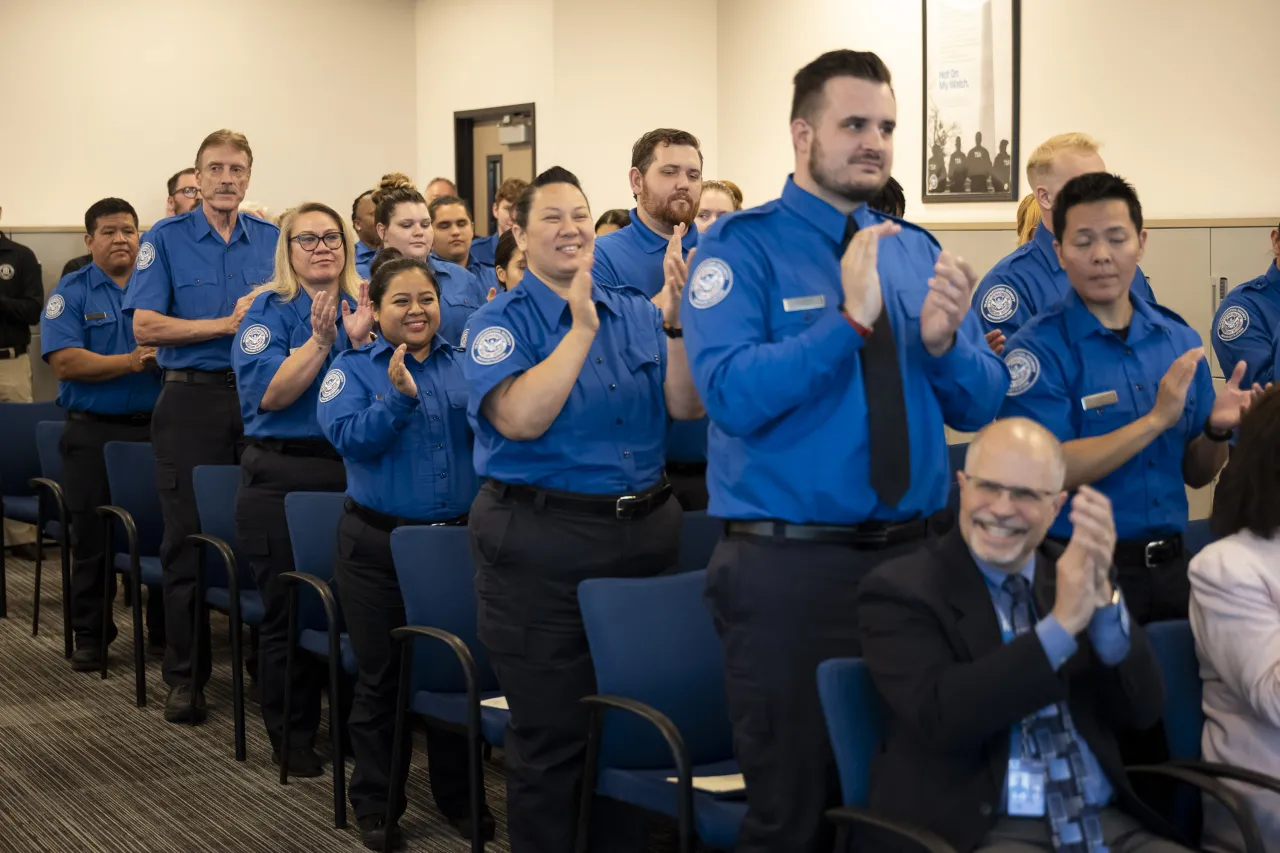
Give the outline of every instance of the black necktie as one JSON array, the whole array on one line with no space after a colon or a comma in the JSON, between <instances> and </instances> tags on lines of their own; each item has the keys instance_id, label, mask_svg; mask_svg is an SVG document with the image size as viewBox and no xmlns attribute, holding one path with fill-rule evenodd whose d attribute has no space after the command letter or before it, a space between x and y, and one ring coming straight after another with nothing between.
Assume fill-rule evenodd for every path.
<instances>
[{"instance_id":1,"label":"black necktie","mask_svg":"<svg viewBox=\"0 0 1280 853\"><path fill-rule=\"evenodd\" d=\"M895 507L909 489L911 476L910 441L904 390L894 333L889 317L888 304L891 294L882 290L885 305L860 351L860 357L867 413L870 462L870 484L884 505ZM841 258L858 228L855 219L849 216L840 248Z\"/></svg>"}]
</instances>

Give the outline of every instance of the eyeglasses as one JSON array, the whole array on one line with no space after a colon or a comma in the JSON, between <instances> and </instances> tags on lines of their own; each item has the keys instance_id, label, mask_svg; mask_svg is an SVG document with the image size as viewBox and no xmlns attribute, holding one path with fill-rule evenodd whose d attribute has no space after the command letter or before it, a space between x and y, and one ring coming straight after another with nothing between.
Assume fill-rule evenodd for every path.
<instances>
[{"instance_id":1,"label":"eyeglasses","mask_svg":"<svg viewBox=\"0 0 1280 853\"><path fill-rule=\"evenodd\" d=\"M322 240L327 249L336 250L343 246L345 242L344 235L340 232L327 232L322 236L309 232L305 232L292 238L290 242L295 242L301 249L309 253L314 252Z\"/></svg>"},{"instance_id":2,"label":"eyeglasses","mask_svg":"<svg viewBox=\"0 0 1280 853\"><path fill-rule=\"evenodd\" d=\"M1034 507L1058 494L1056 491L1045 491L1022 487L1009 486L1001 483L972 476L964 472L960 472L960 477L974 488L982 498L993 501L998 499L1002 493L1007 493L1011 502L1016 506L1027 508Z\"/></svg>"},{"instance_id":3,"label":"eyeglasses","mask_svg":"<svg viewBox=\"0 0 1280 853\"><path fill-rule=\"evenodd\" d=\"M199 195L200 191L199 187L187 187L176 190L172 195L174 196L181 195L189 199L193 199Z\"/></svg>"}]
</instances>

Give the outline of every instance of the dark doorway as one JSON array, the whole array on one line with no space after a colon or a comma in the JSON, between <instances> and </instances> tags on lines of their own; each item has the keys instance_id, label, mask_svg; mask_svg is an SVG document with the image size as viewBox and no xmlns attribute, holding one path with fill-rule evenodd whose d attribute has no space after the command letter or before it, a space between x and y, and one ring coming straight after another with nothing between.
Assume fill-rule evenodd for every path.
<instances>
[{"instance_id":1,"label":"dark doorway","mask_svg":"<svg viewBox=\"0 0 1280 853\"><path fill-rule=\"evenodd\" d=\"M496 227L492 207L494 195L503 180L513 177L531 181L535 173L536 155L536 128L535 105L530 103L518 105L455 112L455 178L460 196L472 206L477 236L488 236Z\"/></svg>"}]
</instances>

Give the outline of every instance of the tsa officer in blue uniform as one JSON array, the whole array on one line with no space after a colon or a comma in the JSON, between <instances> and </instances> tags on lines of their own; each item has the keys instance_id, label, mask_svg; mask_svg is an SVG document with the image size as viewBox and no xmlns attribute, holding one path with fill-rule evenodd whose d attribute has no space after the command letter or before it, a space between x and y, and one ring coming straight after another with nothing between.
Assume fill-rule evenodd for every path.
<instances>
[{"instance_id":1,"label":"tsa officer in blue uniform","mask_svg":"<svg viewBox=\"0 0 1280 853\"><path fill-rule=\"evenodd\" d=\"M347 509L339 525L335 579L359 670L348 727L356 764L348 790L364 844L378 851L389 833L393 849L400 846L400 828L386 823L399 671L399 647L391 641L391 631L405 624L404 607L390 548L390 532L402 525L464 524L478 484L472 462L472 435L466 416L468 393L460 362L464 356L439 336L439 288L427 266L419 260L383 255L374 264L370 293L380 334L375 342L337 356L319 391L318 418L325 435L344 459L347 475ZM468 791L467 741L463 735L428 727L427 741L432 793L440 810L466 839L471 837ZM480 825L485 838L493 838L494 823L486 807ZM407 740L398 790L402 791L409 765ZM405 807L402 800L393 809L397 819Z\"/></svg>"},{"instance_id":2,"label":"tsa officer in blue uniform","mask_svg":"<svg viewBox=\"0 0 1280 853\"><path fill-rule=\"evenodd\" d=\"M426 200L407 177L397 172L384 176L374 195L376 227L384 250L396 249L403 256L427 262L440 288L440 324L438 332L450 344L459 345L469 317L486 301L487 291L471 273L457 265L431 256L434 239L430 213Z\"/></svg>"},{"instance_id":3,"label":"tsa officer in blue uniform","mask_svg":"<svg viewBox=\"0 0 1280 853\"><path fill-rule=\"evenodd\" d=\"M578 701L594 690L594 674L575 593L580 582L593 577L640 577L658 574L676 564L682 512L662 474L667 417L694 419L703 415L685 361L677 286L666 291L662 312L638 290L595 286L592 281L593 219L576 176L557 166L539 175L518 202L514 232L528 267L518 287L496 297L472 317L465 370L470 390L469 417L476 435L475 471L486 480L472 507L470 524L479 598L479 637L488 649L512 714L507 739L509 837L514 852L572 850L587 731L585 708Z\"/></svg>"},{"instance_id":4,"label":"tsa officer in blue uniform","mask_svg":"<svg viewBox=\"0 0 1280 853\"><path fill-rule=\"evenodd\" d=\"M1221 303L1215 316L1212 344L1220 365L1225 366L1243 362L1247 365L1242 381L1246 384L1257 383L1264 386L1275 380L1275 351L1280 339L1280 270L1274 260L1266 273L1233 289ZM1280 228L1271 231L1271 248L1276 258L1280 258Z\"/></svg>"},{"instance_id":5,"label":"tsa officer in blue uniform","mask_svg":"<svg viewBox=\"0 0 1280 853\"><path fill-rule=\"evenodd\" d=\"M251 565L266 610L259 634L258 682L262 685L261 710L277 763L287 750L289 772L299 776L319 776L323 769L313 747L319 721L323 668L308 660L295 665L293 685L284 682L288 645L288 592L276 579L295 567L285 511L285 496L292 491L344 491L347 483L341 458L324 436L317 419L316 406L324 373L338 353L371 341L373 317L366 284L357 277L342 219L326 205L309 201L290 211L282 221L275 279L256 293L232 352L247 443L241 458L242 484L237 494L235 515L239 542ZM290 721L283 720L285 690L292 690Z\"/></svg>"},{"instance_id":6,"label":"tsa officer in blue uniform","mask_svg":"<svg viewBox=\"0 0 1280 853\"><path fill-rule=\"evenodd\" d=\"M927 532L927 518L946 506L948 460L944 424L975 431L994 417L1008 384L1007 372L986 345L968 307L975 277L967 264L941 251L929 233L867 207L890 177L896 109L889 71L875 54L843 50L822 55L796 74L791 127L796 170L777 201L724 218L703 234L682 310L694 379L711 419L708 454L709 514L728 520L709 567L707 596L725 647L728 697L737 754L747 783L748 808L738 850L830 850L822 812L830 802L832 759L816 691L814 668L824 659L860 653L853 604L859 581L882 561L919 546Z\"/></svg>"},{"instance_id":7,"label":"tsa officer in blue uniform","mask_svg":"<svg viewBox=\"0 0 1280 853\"><path fill-rule=\"evenodd\" d=\"M106 600L114 599L115 571L104 572L102 522L95 517L95 508L111 502L102 448L110 441L150 441L150 417L161 388L154 347L138 346L122 308L138 250L138 222L135 210L127 201L109 197L93 204L85 214L86 243L94 262L63 278L54 290L41 319L42 354L59 380L58 404L68 413L59 448L64 462L63 486L71 517L73 568L70 595L71 622L75 637L72 669L90 671L100 668L102 649L104 582L112 586ZM158 588L147 599L148 649L164 649L163 598ZM109 625L108 645L117 634L113 620Z\"/></svg>"},{"instance_id":8,"label":"tsa officer in blue uniform","mask_svg":"<svg viewBox=\"0 0 1280 853\"><path fill-rule=\"evenodd\" d=\"M203 687L210 673L207 619L201 626L203 660L191 661L196 598L196 550L185 547L186 536L200 531L191 472L198 465L237 464L243 429L231 360L233 340L252 301L254 288L272 278L279 228L257 217L237 215L250 181L253 157L246 137L224 129L207 136L197 151L196 166L203 201L193 212L163 220L145 235L124 305L140 344L155 346L165 383L155 409L152 434L157 464L157 484L165 528L161 549L164 578L168 643L163 672L170 689L164 716L170 722L201 721L205 714Z\"/></svg>"},{"instance_id":9,"label":"tsa officer in blue uniform","mask_svg":"<svg viewBox=\"0 0 1280 853\"><path fill-rule=\"evenodd\" d=\"M432 200L427 207L432 221L433 247L430 257L434 262L445 261L462 267L475 276L480 288L485 294L499 286L494 264L484 264L470 254L474 233L474 227L466 202L455 196L442 196Z\"/></svg>"},{"instance_id":10,"label":"tsa officer in blue uniform","mask_svg":"<svg viewBox=\"0 0 1280 853\"><path fill-rule=\"evenodd\" d=\"M1052 137L1033 152L1027 167L1028 182L1041 207L1041 221L1032 239L996 264L981 281L975 299L987 340L996 352L1000 352L1007 339L1033 316L1052 307L1070 294L1071 286L1054 250L1053 209L1056 195L1069 180L1082 174L1105 171L1105 165L1098 152L1098 143L1083 133L1068 133ZM1156 299L1140 267L1135 270L1131 290L1134 295L1153 303Z\"/></svg>"},{"instance_id":11,"label":"tsa officer in blue uniform","mask_svg":"<svg viewBox=\"0 0 1280 853\"><path fill-rule=\"evenodd\" d=\"M375 207L372 198L373 190L367 190L355 199L352 210L352 225L357 238L354 251L355 270L361 279L368 281L371 275L370 266L381 244L376 228Z\"/></svg>"},{"instance_id":12,"label":"tsa officer in blue uniform","mask_svg":"<svg viewBox=\"0 0 1280 853\"><path fill-rule=\"evenodd\" d=\"M1000 416L1022 416L1041 422L1063 442L1067 461L1066 488L1089 484L1108 496L1116 510L1118 581L1132 615L1138 622L1186 618L1189 595L1186 552L1181 538L1189 519L1185 485L1197 488L1208 485L1227 460L1227 443L1254 393L1239 387L1246 366L1241 361L1216 400L1200 337L1175 314L1132 293L1129 286L1145 245L1140 202L1131 186L1113 174L1093 173L1070 180L1056 197L1054 212L1055 247L1074 290L1065 301L1035 318L1008 342L1004 358L1013 380ZM1049 535L1064 540L1071 536L1070 520L1064 512L1054 523Z\"/></svg>"},{"instance_id":13,"label":"tsa officer in blue uniform","mask_svg":"<svg viewBox=\"0 0 1280 853\"><path fill-rule=\"evenodd\" d=\"M492 207L492 213L496 226L492 234L485 237L478 237L473 240L469 255L479 263L497 268L496 257L497 245L502 236L510 232L513 222L513 213L519 197L528 186L528 182L519 178L508 178L502 182L496 193Z\"/></svg>"}]
</instances>

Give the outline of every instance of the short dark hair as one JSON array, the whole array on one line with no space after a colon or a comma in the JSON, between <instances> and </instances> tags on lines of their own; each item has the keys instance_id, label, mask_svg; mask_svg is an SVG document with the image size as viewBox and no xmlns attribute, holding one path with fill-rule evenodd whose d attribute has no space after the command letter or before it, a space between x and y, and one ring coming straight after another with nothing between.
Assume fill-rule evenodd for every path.
<instances>
[{"instance_id":1,"label":"short dark hair","mask_svg":"<svg viewBox=\"0 0 1280 853\"><path fill-rule=\"evenodd\" d=\"M529 215L533 201L539 189L545 186L557 184L568 184L578 189L586 197L577 176L563 167L553 166L535 177L533 181L521 194L515 206L514 220L523 230L528 227Z\"/></svg>"},{"instance_id":2,"label":"short dark hair","mask_svg":"<svg viewBox=\"0 0 1280 853\"><path fill-rule=\"evenodd\" d=\"M1113 200L1119 200L1125 202L1135 229L1141 232L1143 225L1142 208L1136 192L1132 186L1121 177L1107 172L1098 172L1077 176L1066 183L1055 198L1053 204L1053 232L1056 240L1061 244L1064 238L1068 211L1077 205Z\"/></svg>"},{"instance_id":3,"label":"short dark hair","mask_svg":"<svg viewBox=\"0 0 1280 853\"><path fill-rule=\"evenodd\" d=\"M495 268L504 269L510 262L518 247L514 234L510 229L499 238L495 248Z\"/></svg>"},{"instance_id":4,"label":"short dark hair","mask_svg":"<svg viewBox=\"0 0 1280 853\"><path fill-rule=\"evenodd\" d=\"M826 52L799 70L795 75L791 119L803 118L810 122L824 99L824 89L828 80L838 77L849 77L892 86L891 73L879 56L873 52L844 49Z\"/></svg>"},{"instance_id":5,"label":"short dark hair","mask_svg":"<svg viewBox=\"0 0 1280 853\"><path fill-rule=\"evenodd\" d=\"M1270 538L1280 531L1280 388L1271 388L1254 401L1241 420L1237 441L1214 496L1210 525L1213 533L1218 539L1247 529L1261 538Z\"/></svg>"},{"instance_id":6,"label":"short dark hair","mask_svg":"<svg viewBox=\"0 0 1280 853\"><path fill-rule=\"evenodd\" d=\"M352 211L351 218L353 222L355 221L359 204L364 198L373 194L374 190L370 189L363 192L355 198L352 204Z\"/></svg>"},{"instance_id":7,"label":"short dark hair","mask_svg":"<svg viewBox=\"0 0 1280 853\"><path fill-rule=\"evenodd\" d=\"M471 218L471 213L469 207L466 202L457 196L449 195L437 197L430 202L428 206L429 214L434 226L437 210L441 207L449 205L461 205L469 218Z\"/></svg>"},{"instance_id":8,"label":"short dark hair","mask_svg":"<svg viewBox=\"0 0 1280 853\"><path fill-rule=\"evenodd\" d=\"M690 146L698 150L701 164L702 158L699 140L692 134L682 130L667 128L658 128L643 135L633 144L631 165L644 175L656 158L656 149L661 145L673 145Z\"/></svg>"},{"instance_id":9,"label":"short dark hair","mask_svg":"<svg viewBox=\"0 0 1280 853\"><path fill-rule=\"evenodd\" d=\"M118 214L129 214L132 218L136 229L138 225L138 217L134 208L129 202L118 198L110 197L99 200L89 207L85 214L85 225L86 233L90 235L94 234L98 225L98 220L103 217Z\"/></svg>"},{"instance_id":10,"label":"short dark hair","mask_svg":"<svg viewBox=\"0 0 1280 853\"><path fill-rule=\"evenodd\" d=\"M595 225L595 231L604 225L615 225L621 228L625 228L631 224L631 218L629 212L623 209L610 209L600 216Z\"/></svg>"},{"instance_id":11,"label":"short dark hair","mask_svg":"<svg viewBox=\"0 0 1280 853\"><path fill-rule=\"evenodd\" d=\"M867 202L868 207L888 214L898 218L904 217L906 203L904 190L900 183L891 176L881 191Z\"/></svg>"},{"instance_id":12,"label":"short dark hair","mask_svg":"<svg viewBox=\"0 0 1280 853\"><path fill-rule=\"evenodd\" d=\"M370 268L369 299L377 307L385 295L390 283L398 274L407 270L416 269L424 273L434 288L438 298L440 294L439 282L427 263L421 260L404 256L399 250L388 247L379 250L372 261Z\"/></svg>"},{"instance_id":13,"label":"short dark hair","mask_svg":"<svg viewBox=\"0 0 1280 853\"><path fill-rule=\"evenodd\" d=\"M193 167L188 167L177 172L168 179L167 186L167 194L172 197L178 190L178 182L183 175L194 175L197 170Z\"/></svg>"}]
</instances>

